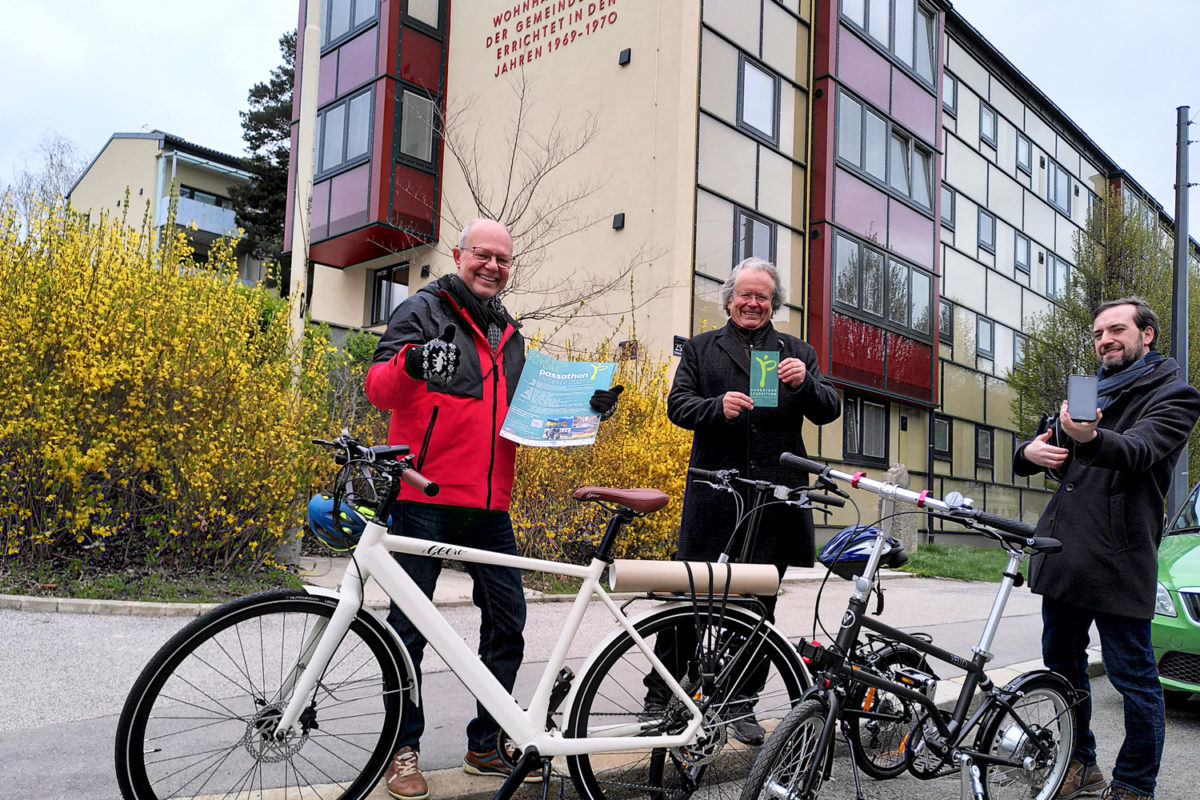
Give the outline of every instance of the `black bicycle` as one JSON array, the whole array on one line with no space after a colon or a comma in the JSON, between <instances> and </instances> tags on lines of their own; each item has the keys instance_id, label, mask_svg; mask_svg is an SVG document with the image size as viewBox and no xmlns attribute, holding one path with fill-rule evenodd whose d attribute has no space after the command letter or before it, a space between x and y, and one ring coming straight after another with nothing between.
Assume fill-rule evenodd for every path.
<instances>
[{"instance_id":1,"label":"black bicycle","mask_svg":"<svg viewBox=\"0 0 1200 800\"><path fill-rule=\"evenodd\" d=\"M805 458L784 453L781 463L895 500L906 501L941 518L951 520L999 541L1010 555L991 612L970 658L959 656L868 616L868 601L887 545L884 537L877 536L844 615L835 644L825 647L802 642L801 651L813 662L817 687L780 723L761 752L742 791L741 800L815 800L832 773L836 733L852 731L864 691L884 692L920 711L897 744L896 756L914 776L927 780L959 772L963 800L1049 800L1057 793L1068 767L1074 742L1074 691L1062 676L1042 669L1024 673L1003 687L997 687L984 671L1003 611L1013 587L1023 583L1019 567L1035 553L1061 550L1058 540L1036 537L1028 524L974 509L968 499L953 491L943 500L857 475L839 472ZM953 711L939 711L929 691L933 678L917 668L895 669L889 678L857 667L852 656L863 627L967 672ZM857 796L862 798L854 736L850 734L852 770ZM983 697L974 711L970 711L977 693ZM897 716L892 727L903 724Z\"/></svg>"}]
</instances>

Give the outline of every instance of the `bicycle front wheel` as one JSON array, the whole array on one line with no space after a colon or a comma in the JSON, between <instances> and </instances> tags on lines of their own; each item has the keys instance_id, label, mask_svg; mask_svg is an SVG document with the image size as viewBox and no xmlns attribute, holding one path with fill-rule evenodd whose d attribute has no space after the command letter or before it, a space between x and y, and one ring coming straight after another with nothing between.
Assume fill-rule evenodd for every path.
<instances>
[{"instance_id":1,"label":"bicycle front wheel","mask_svg":"<svg viewBox=\"0 0 1200 800\"><path fill-rule=\"evenodd\" d=\"M854 750L855 760L859 768L866 774L878 780L894 778L903 773L906 766L905 750L907 746L910 731L920 710L907 700L885 690L854 682L849 691L844 713L850 747ZM892 644L870 662L870 667L884 677L894 680L893 671L899 667L925 668L925 659L921 653L907 646Z\"/></svg>"},{"instance_id":2,"label":"bicycle front wheel","mask_svg":"<svg viewBox=\"0 0 1200 800\"><path fill-rule=\"evenodd\" d=\"M798 705L778 726L759 755L742 790L739 800L807 800L818 796L824 781L826 765L831 754L818 754L818 743L825 728L828 709L821 700L811 699Z\"/></svg>"},{"instance_id":3,"label":"bicycle front wheel","mask_svg":"<svg viewBox=\"0 0 1200 800\"><path fill-rule=\"evenodd\" d=\"M1049 672L1028 677L1020 686L1020 695L1012 699L1012 712L1000 711L982 726L978 747L989 755L1013 761L1013 765L981 765L985 795L991 800L1050 800L1056 793L1066 773L1074 746L1075 728L1070 689L1063 679Z\"/></svg>"},{"instance_id":4,"label":"bicycle front wheel","mask_svg":"<svg viewBox=\"0 0 1200 800\"><path fill-rule=\"evenodd\" d=\"M116 766L121 791L126 800L159 800L196 797L259 798L268 790L279 790L279 797L366 798L386 767L400 729L403 693L410 686L403 656L384 626L367 612L360 612L335 652L299 722L300 731L281 738L274 735L278 719L290 699L290 687L303 668L307 653L326 626L337 604L334 600L294 590L278 590L241 598L196 618L159 650L135 682L117 725Z\"/></svg>"},{"instance_id":5,"label":"bicycle front wheel","mask_svg":"<svg viewBox=\"0 0 1200 800\"><path fill-rule=\"evenodd\" d=\"M678 604L653 613L637 623L635 628L673 672L704 713L704 722L695 742L681 748L636 748L620 752L568 757L570 772L581 797L596 800L649 796L655 800L682 800L703 789L706 798L736 797L766 734L785 716L811 682L795 649L774 627L767 627L759 616L737 607L693 610L691 604ZM690 717L680 701L666 693L648 658L627 633L621 632L602 651L582 675L564 734L569 737L602 737L608 735L658 736L683 730ZM674 654L675 670L663 653Z\"/></svg>"}]
</instances>

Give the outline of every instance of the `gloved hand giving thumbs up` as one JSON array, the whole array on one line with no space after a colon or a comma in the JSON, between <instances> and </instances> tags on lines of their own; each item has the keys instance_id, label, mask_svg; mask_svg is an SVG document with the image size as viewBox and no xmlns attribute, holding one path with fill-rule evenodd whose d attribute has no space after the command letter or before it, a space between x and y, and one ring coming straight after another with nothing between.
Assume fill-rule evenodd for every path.
<instances>
[{"instance_id":1,"label":"gloved hand giving thumbs up","mask_svg":"<svg viewBox=\"0 0 1200 800\"><path fill-rule=\"evenodd\" d=\"M623 386L618 385L609 390L596 390L590 399L590 405L593 410L599 412L601 421L609 419L615 412L619 395L623 390Z\"/></svg>"},{"instance_id":2,"label":"gloved hand giving thumbs up","mask_svg":"<svg viewBox=\"0 0 1200 800\"><path fill-rule=\"evenodd\" d=\"M446 385L452 380L457 371L460 357L460 349L453 341L456 329L455 325L449 323L439 336L419 347L412 347L405 355L405 370L409 376L417 380L425 380L431 383Z\"/></svg>"}]
</instances>

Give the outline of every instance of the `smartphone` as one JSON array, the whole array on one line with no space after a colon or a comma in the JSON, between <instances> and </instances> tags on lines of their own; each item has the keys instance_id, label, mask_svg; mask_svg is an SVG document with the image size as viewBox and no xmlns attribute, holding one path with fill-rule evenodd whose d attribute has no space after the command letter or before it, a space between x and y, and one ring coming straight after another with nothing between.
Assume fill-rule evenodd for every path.
<instances>
[{"instance_id":1,"label":"smartphone","mask_svg":"<svg viewBox=\"0 0 1200 800\"><path fill-rule=\"evenodd\" d=\"M1071 419L1077 422L1093 422L1096 418L1098 380L1097 376L1071 375L1068 382L1068 414Z\"/></svg>"}]
</instances>

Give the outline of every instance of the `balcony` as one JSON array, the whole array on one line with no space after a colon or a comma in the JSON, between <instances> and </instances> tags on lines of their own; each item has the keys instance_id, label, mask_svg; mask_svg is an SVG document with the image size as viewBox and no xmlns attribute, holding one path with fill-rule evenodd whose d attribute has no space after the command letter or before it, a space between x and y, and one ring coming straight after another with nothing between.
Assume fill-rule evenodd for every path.
<instances>
[{"instance_id":1,"label":"balcony","mask_svg":"<svg viewBox=\"0 0 1200 800\"><path fill-rule=\"evenodd\" d=\"M235 211L188 198L178 198L175 222L182 227L188 227L194 223L198 231L216 236L238 236ZM165 197L159 200L156 219L160 225L165 224L168 214L171 198Z\"/></svg>"}]
</instances>

